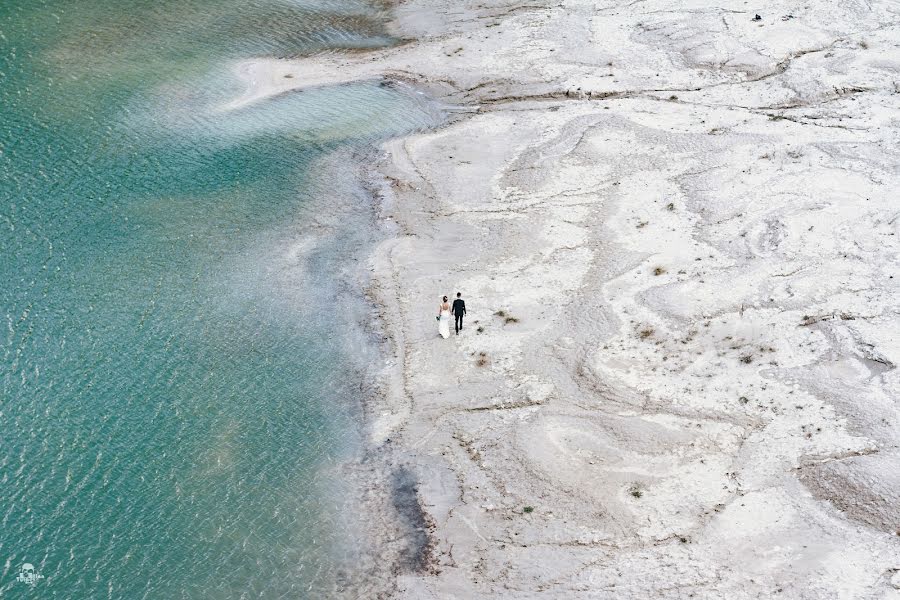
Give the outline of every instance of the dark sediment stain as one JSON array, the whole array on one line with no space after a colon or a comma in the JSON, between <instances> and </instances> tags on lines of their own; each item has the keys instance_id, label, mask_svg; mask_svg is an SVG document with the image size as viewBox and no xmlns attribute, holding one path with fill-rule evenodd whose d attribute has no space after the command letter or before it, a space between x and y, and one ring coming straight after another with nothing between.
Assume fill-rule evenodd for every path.
<instances>
[{"instance_id":1,"label":"dark sediment stain","mask_svg":"<svg viewBox=\"0 0 900 600\"><path fill-rule=\"evenodd\" d=\"M418 491L418 481L412 470L407 467L400 467L394 471L391 480L393 505L398 515L406 543L400 551L398 559L398 567L402 570L418 572L428 570L433 548L433 541L430 533L434 528L433 522L431 518L422 506Z\"/></svg>"},{"instance_id":2,"label":"dark sediment stain","mask_svg":"<svg viewBox=\"0 0 900 600\"><path fill-rule=\"evenodd\" d=\"M799 468L799 479L816 498L827 501L849 518L872 528L900 536L900 458L887 454L873 453L828 461Z\"/></svg>"}]
</instances>

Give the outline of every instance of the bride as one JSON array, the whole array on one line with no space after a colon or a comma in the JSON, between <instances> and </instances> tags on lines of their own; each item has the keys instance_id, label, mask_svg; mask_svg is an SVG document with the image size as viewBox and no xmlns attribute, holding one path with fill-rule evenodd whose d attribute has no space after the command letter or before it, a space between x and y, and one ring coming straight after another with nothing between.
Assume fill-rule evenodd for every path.
<instances>
[{"instance_id":1,"label":"bride","mask_svg":"<svg viewBox=\"0 0 900 600\"><path fill-rule=\"evenodd\" d=\"M450 306L447 296L443 296L443 301L439 308L439 313L437 318L439 323L439 333L444 339L448 338L450 334L449 329L449 322L451 317L450 310Z\"/></svg>"}]
</instances>

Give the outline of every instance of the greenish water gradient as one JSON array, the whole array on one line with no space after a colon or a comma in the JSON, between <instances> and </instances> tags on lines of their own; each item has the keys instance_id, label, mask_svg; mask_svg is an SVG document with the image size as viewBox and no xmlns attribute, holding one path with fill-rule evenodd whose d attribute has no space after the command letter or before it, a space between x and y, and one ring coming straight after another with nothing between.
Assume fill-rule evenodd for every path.
<instances>
[{"instance_id":1,"label":"greenish water gradient","mask_svg":"<svg viewBox=\"0 0 900 600\"><path fill-rule=\"evenodd\" d=\"M297 598L327 595L354 573L343 515L330 499L341 490L339 465L358 449L358 406L373 350L353 320L355 296L346 292L357 265L375 238L369 199L355 180L357 156L383 138L434 124L439 115L415 94L370 82L293 94L233 113L218 109L242 90L232 73L235 61L256 56L294 56L336 48L385 45L380 12L354 0L141 2L8 0L0 4L0 240L0 489L0 596L44 598ZM45 577L32 588L14 580L26 561Z\"/></svg>"}]
</instances>

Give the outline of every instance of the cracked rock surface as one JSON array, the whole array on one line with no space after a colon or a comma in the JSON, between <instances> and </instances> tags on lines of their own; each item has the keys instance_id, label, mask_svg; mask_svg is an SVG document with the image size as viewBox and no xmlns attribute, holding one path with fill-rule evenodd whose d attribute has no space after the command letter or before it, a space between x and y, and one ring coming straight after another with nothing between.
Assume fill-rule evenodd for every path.
<instances>
[{"instance_id":1,"label":"cracked rock surface","mask_svg":"<svg viewBox=\"0 0 900 600\"><path fill-rule=\"evenodd\" d=\"M900 5L886 1L735 4L662 0L598 1L486 1L408 0L395 7L395 29L412 41L389 50L242 65L251 89L236 105L295 89L376 77L414 82L461 109L446 127L388 143L380 169L385 176L386 213L397 225L397 235L380 246L372 264L396 354L397 371L373 427L374 441L390 437L416 473L420 501L434 525L430 570L400 577L396 598L726 598L869 599L900 598L900 378L896 366L900 358L900 134ZM469 309L464 335L439 340L433 319L440 294L464 293Z\"/></svg>"}]
</instances>

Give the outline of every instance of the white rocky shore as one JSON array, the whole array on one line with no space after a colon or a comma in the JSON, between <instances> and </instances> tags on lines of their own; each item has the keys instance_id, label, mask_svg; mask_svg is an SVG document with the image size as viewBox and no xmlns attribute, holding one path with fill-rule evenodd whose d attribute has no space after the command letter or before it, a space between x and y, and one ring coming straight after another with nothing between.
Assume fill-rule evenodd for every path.
<instances>
[{"instance_id":1,"label":"white rocky shore","mask_svg":"<svg viewBox=\"0 0 900 600\"><path fill-rule=\"evenodd\" d=\"M445 128L388 143L381 171L387 177L385 216L397 224L397 236L380 246L373 267L397 355L393 384L375 424L376 441L391 438L417 479L421 503L433 523L430 570L400 577L397 598L742 598L865 599L900 598L900 237L900 4L883 0L732 3L663 0L591 1L410 0L396 7L396 30L412 41L393 49L292 61L264 61L243 67L253 86L241 103L308 86L376 77L413 82L461 109ZM434 319L439 294L463 291L470 313L462 336L439 340Z\"/></svg>"}]
</instances>

